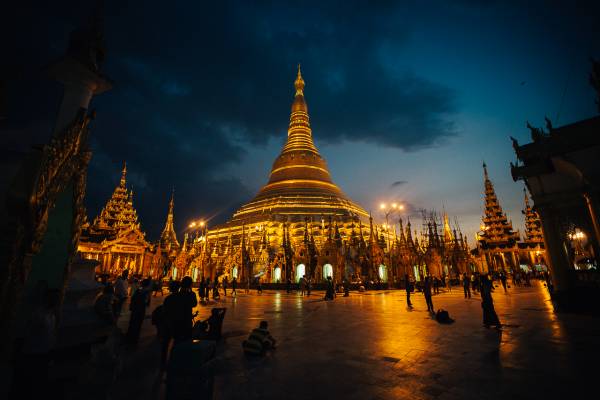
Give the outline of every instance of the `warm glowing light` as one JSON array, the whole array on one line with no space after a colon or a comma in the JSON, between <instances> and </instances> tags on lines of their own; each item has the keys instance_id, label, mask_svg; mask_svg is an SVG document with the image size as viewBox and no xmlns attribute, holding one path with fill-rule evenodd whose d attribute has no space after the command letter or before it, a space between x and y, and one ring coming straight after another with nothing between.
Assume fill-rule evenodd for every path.
<instances>
[{"instance_id":1,"label":"warm glowing light","mask_svg":"<svg viewBox=\"0 0 600 400\"><path fill-rule=\"evenodd\" d=\"M195 224L197 223L193 222L189 224L189 228L193 228L197 225Z\"/></svg>"},{"instance_id":2,"label":"warm glowing light","mask_svg":"<svg viewBox=\"0 0 600 400\"><path fill-rule=\"evenodd\" d=\"M380 209L382 209L382 210L386 208L386 205L383 203L380 204Z\"/></svg>"},{"instance_id":3,"label":"warm glowing light","mask_svg":"<svg viewBox=\"0 0 600 400\"><path fill-rule=\"evenodd\" d=\"M205 222L204 221L200 221L199 225L202 227L205 226Z\"/></svg>"},{"instance_id":4,"label":"warm glowing light","mask_svg":"<svg viewBox=\"0 0 600 400\"><path fill-rule=\"evenodd\" d=\"M403 210L404 209L404 205L401 204L397 207L401 210Z\"/></svg>"},{"instance_id":5,"label":"warm glowing light","mask_svg":"<svg viewBox=\"0 0 600 400\"><path fill-rule=\"evenodd\" d=\"M392 203L392 208L396 209L398 206L396 203Z\"/></svg>"}]
</instances>

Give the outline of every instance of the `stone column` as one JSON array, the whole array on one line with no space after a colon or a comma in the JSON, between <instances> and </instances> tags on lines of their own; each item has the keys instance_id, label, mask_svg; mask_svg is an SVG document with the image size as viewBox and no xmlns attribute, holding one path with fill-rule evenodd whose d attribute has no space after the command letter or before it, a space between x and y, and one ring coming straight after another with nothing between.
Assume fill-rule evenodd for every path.
<instances>
[{"instance_id":1,"label":"stone column","mask_svg":"<svg viewBox=\"0 0 600 400\"><path fill-rule=\"evenodd\" d=\"M538 210L542 224L544 236L544 241L546 250L548 266L550 270L555 292L567 291L573 287L573 282L570 272L572 268L567 254L565 248L563 232L561 230L556 210L546 205L542 206L538 206Z\"/></svg>"},{"instance_id":2,"label":"stone column","mask_svg":"<svg viewBox=\"0 0 600 400\"><path fill-rule=\"evenodd\" d=\"M592 239L592 246L594 250L594 256L596 257L600 256L600 223L598 219L598 215L592 195L588 193L584 193L584 198L585 198L593 229L594 233L594 237L590 239Z\"/></svg>"}]
</instances>

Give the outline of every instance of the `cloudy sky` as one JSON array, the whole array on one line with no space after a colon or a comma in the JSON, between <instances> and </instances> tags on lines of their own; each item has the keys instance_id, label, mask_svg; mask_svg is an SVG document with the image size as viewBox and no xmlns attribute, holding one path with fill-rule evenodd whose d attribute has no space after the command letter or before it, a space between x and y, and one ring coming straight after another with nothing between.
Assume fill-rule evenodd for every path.
<instances>
[{"instance_id":1,"label":"cloudy sky","mask_svg":"<svg viewBox=\"0 0 600 400\"><path fill-rule=\"evenodd\" d=\"M285 140L297 63L301 62L315 142L328 162L334 180L348 195L380 219L377 208L380 201L400 201L417 208L445 210L468 232L471 244L482 214L482 160L486 161L504 209L517 228L522 230L522 184L511 181L509 164L514 158L509 135L523 143L529 141L526 120L541 127L546 115L558 126L596 115L593 93L587 82L591 56L600 58L600 14L592 2L513 2L509 1L305 2L261 1L255 2L107 1L105 23L107 56L103 71L115 81L114 89L93 99L97 114L92 133L93 158L90 166L87 203L90 216L95 216L118 182L122 162L126 159L136 208L150 239L156 239L164 222L171 187L176 187L176 228L181 232L192 218L212 218L211 223L224 222L235 208L251 198L268 177L270 167ZM10 148L22 148L48 139L60 99L60 87L43 76L44 66L64 53L69 32L86 21L92 2L67 0L59 2L15 2L0 25L2 52L0 75L4 81L2 140Z\"/></svg>"}]
</instances>

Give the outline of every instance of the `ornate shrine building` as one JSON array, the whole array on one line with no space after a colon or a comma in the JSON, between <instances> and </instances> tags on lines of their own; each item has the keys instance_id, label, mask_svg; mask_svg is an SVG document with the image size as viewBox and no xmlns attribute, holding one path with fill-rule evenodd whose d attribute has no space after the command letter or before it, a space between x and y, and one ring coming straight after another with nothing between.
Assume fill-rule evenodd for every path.
<instances>
[{"instance_id":1,"label":"ornate shrine building","mask_svg":"<svg viewBox=\"0 0 600 400\"><path fill-rule=\"evenodd\" d=\"M483 253L488 269L493 271L500 270L511 271L518 269L518 250L517 243L519 240L519 233L513 230L512 223L507 217L499 203L493 184L489 178L486 163L483 164L484 174L484 215L482 219L482 229L478 236L478 241L480 249Z\"/></svg>"},{"instance_id":2,"label":"ornate shrine building","mask_svg":"<svg viewBox=\"0 0 600 400\"><path fill-rule=\"evenodd\" d=\"M145 238L145 234L141 229L137 214L133 204L133 191L126 188L126 166L124 165L119 185L115 189L111 197L98 215L91 224L88 222L84 223L78 246L78 250L84 258L98 260L100 264L96 271L100 273L118 274L124 270L128 270L131 274L150 275L154 256L153 247Z\"/></svg>"}]
</instances>

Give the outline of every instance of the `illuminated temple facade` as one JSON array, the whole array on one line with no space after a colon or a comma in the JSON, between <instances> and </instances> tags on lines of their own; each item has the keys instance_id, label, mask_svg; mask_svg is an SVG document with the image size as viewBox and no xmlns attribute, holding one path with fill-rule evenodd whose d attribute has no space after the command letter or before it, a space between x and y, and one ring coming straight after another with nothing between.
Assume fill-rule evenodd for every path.
<instances>
[{"instance_id":1,"label":"illuminated temple facade","mask_svg":"<svg viewBox=\"0 0 600 400\"><path fill-rule=\"evenodd\" d=\"M418 280L428 272L438 275L463 272L469 268L470 259L466 238L452 231L446 221L446 231L438 233L437 224L431 220L428 229L413 232L409 221L405 228L400 220L400 235L394 228L374 225L368 213L351 199L333 182L326 162L314 144L305 95L305 84L299 67L294 85L295 90L286 142L273 164L268 181L253 199L236 211L228 222L185 238L181 250L168 268L170 277L177 279L188 274L196 281L202 277L225 277L243 282L257 278L264 282L297 282L304 276L316 282L324 281L330 276L337 281L346 279L350 281L365 280L389 282L401 280L407 272Z\"/></svg>"}]
</instances>

